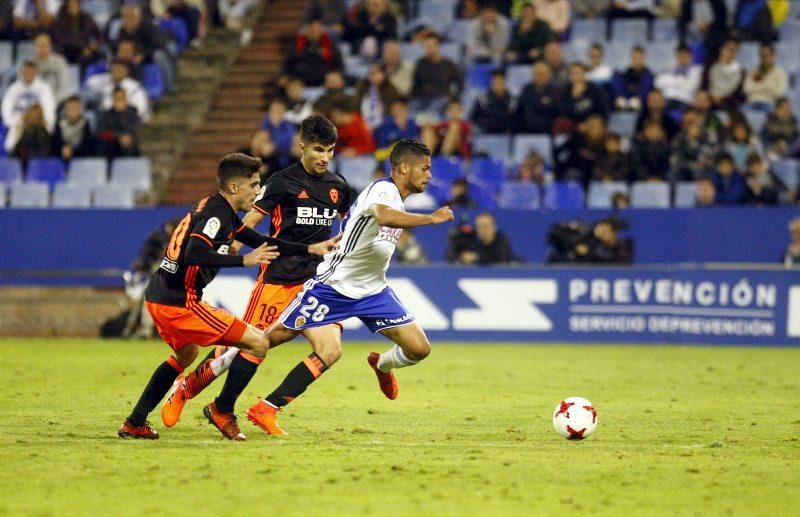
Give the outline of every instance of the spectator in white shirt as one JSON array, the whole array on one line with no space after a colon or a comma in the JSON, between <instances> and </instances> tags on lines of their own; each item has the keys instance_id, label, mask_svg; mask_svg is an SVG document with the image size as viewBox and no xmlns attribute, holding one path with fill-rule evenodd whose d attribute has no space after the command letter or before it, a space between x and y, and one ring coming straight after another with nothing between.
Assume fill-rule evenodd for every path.
<instances>
[{"instance_id":1,"label":"spectator in white shirt","mask_svg":"<svg viewBox=\"0 0 800 517\"><path fill-rule=\"evenodd\" d=\"M145 122L149 119L150 112L148 95L141 83L129 77L129 68L127 63L116 59L111 65L110 72L91 76L85 84L90 93L99 98L100 108L106 110L111 109L113 102L113 90L118 87L125 90L128 104L136 109L141 120Z\"/></svg>"},{"instance_id":2,"label":"spectator in white shirt","mask_svg":"<svg viewBox=\"0 0 800 517\"><path fill-rule=\"evenodd\" d=\"M711 95L713 103L716 108L732 108L740 98L745 72L741 65L736 59L739 47L738 43L734 40L728 40L722 45L717 61L709 68L708 77L708 90Z\"/></svg>"},{"instance_id":3,"label":"spectator in white shirt","mask_svg":"<svg viewBox=\"0 0 800 517\"><path fill-rule=\"evenodd\" d=\"M695 93L701 84L702 76L702 67L693 63L693 56L691 51L686 45L681 45L677 50L677 66L671 71L658 74L655 80L655 87L661 91L671 107L677 107L684 108L692 104Z\"/></svg>"},{"instance_id":4,"label":"spectator in white shirt","mask_svg":"<svg viewBox=\"0 0 800 517\"><path fill-rule=\"evenodd\" d=\"M788 75L784 68L776 64L774 48L770 45L762 45L760 49L760 63L758 67L747 73L744 84L744 93L750 107L769 111L775 103L786 95L788 87Z\"/></svg>"},{"instance_id":5,"label":"spectator in white shirt","mask_svg":"<svg viewBox=\"0 0 800 517\"><path fill-rule=\"evenodd\" d=\"M467 56L471 62L492 62L499 65L509 44L511 36L511 27L508 18L498 13L494 5L488 4L481 9L480 15L471 22L467 44Z\"/></svg>"},{"instance_id":6,"label":"spectator in white shirt","mask_svg":"<svg viewBox=\"0 0 800 517\"><path fill-rule=\"evenodd\" d=\"M20 135L18 130L23 115L32 105L37 104L41 106L46 126L51 133L55 125L56 103L52 90L49 85L37 76L37 69L33 62L27 61L23 63L19 77L6 91L1 103L2 119L3 123L9 130L5 143L5 148L8 152L13 148Z\"/></svg>"},{"instance_id":7,"label":"spectator in white shirt","mask_svg":"<svg viewBox=\"0 0 800 517\"><path fill-rule=\"evenodd\" d=\"M603 86L609 84L613 76L614 71L609 65L603 62L604 54L604 49L602 45L598 43L591 44L588 54L588 59L589 63L586 74L587 81Z\"/></svg>"},{"instance_id":8,"label":"spectator in white shirt","mask_svg":"<svg viewBox=\"0 0 800 517\"><path fill-rule=\"evenodd\" d=\"M16 31L29 37L31 37L40 31L48 29L53 23L58 10L63 2L60 0L15 0L13 11L13 26Z\"/></svg>"},{"instance_id":9,"label":"spectator in white shirt","mask_svg":"<svg viewBox=\"0 0 800 517\"><path fill-rule=\"evenodd\" d=\"M68 65L66 59L58 53L53 52L52 40L50 35L46 33L41 33L35 39L35 54L33 59L36 64L39 77L48 84L49 84L55 96L57 103L60 103L73 94L76 93L75 88L77 85L70 84L68 72Z\"/></svg>"}]
</instances>

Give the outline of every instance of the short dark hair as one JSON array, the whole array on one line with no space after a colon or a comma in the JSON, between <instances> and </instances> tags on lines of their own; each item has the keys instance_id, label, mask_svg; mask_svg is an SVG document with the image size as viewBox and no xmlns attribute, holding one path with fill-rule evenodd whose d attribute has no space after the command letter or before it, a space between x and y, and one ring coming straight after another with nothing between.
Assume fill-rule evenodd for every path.
<instances>
[{"instance_id":1,"label":"short dark hair","mask_svg":"<svg viewBox=\"0 0 800 517\"><path fill-rule=\"evenodd\" d=\"M81 103L81 98L77 95L72 95L67 98L66 98L64 102L65 104L68 103L77 102Z\"/></svg>"},{"instance_id":2,"label":"short dark hair","mask_svg":"<svg viewBox=\"0 0 800 517\"><path fill-rule=\"evenodd\" d=\"M500 68L496 68L491 71L491 76L492 78L497 77L501 77L505 78L506 76L506 72L504 69Z\"/></svg>"},{"instance_id":3,"label":"short dark hair","mask_svg":"<svg viewBox=\"0 0 800 517\"><path fill-rule=\"evenodd\" d=\"M303 120L300 126L300 141L307 145L317 143L327 146L335 143L338 137L338 133L334 124L326 118L320 115L313 115Z\"/></svg>"},{"instance_id":4,"label":"short dark hair","mask_svg":"<svg viewBox=\"0 0 800 517\"><path fill-rule=\"evenodd\" d=\"M716 163L719 164L723 162L727 162L733 164L734 164L733 156L729 153L724 151L719 153L716 157Z\"/></svg>"},{"instance_id":5,"label":"short dark hair","mask_svg":"<svg viewBox=\"0 0 800 517\"><path fill-rule=\"evenodd\" d=\"M431 150L425 145L417 140L409 139L400 139L393 147L389 157L392 170L398 168L401 163L405 161L411 156L417 157L426 156L431 156Z\"/></svg>"},{"instance_id":6,"label":"short dark hair","mask_svg":"<svg viewBox=\"0 0 800 517\"><path fill-rule=\"evenodd\" d=\"M223 157L219 163L217 173L217 181L219 188L237 178L248 178L254 174L259 172L263 162L258 158L254 158L241 153L231 153Z\"/></svg>"}]
</instances>

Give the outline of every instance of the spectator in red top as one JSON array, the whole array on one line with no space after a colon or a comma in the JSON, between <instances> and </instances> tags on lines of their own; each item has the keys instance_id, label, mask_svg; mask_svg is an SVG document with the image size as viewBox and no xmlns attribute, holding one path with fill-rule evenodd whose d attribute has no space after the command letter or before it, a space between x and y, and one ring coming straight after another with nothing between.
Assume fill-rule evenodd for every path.
<instances>
[{"instance_id":1,"label":"spectator in red top","mask_svg":"<svg viewBox=\"0 0 800 517\"><path fill-rule=\"evenodd\" d=\"M345 100L339 100L331 106L330 118L338 130L337 152L343 156L351 157L359 155L365 155L373 153L377 148L372 134L364 120L358 112L353 109L352 102Z\"/></svg>"},{"instance_id":2,"label":"spectator in red top","mask_svg":"<svg viewBox=\"0 0 800 517\"><path fill-rule=\"evenodd\" d=\"M424 127L421 134L421 140L436 154L444 156L459 156L463 159L468 159L471 155L471 124L463 119L463 109L458 99L451 99L446 110L446 120L438 124Z\"/></svg>"},{"instance_id":3,"label":"spectator in red top","mask_svg":"<svg viewBox=\"0 0 800 517\"><path fill-rule=\"evenodd\" d=\"M340 52L329 34L324 27L319 19L310 21L304 32L297 37L293 45L287 53L283 66L284 74L301 79L306 86L314 87L322 85L326 73L332 70L343 70L343 62Z\"/></svg>"}]
</instances>

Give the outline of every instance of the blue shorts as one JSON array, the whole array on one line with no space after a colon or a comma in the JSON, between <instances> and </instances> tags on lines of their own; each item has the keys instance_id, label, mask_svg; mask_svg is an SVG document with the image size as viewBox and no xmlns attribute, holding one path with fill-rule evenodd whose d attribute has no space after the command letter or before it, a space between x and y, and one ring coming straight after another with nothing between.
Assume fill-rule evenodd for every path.
<instances>
[{"instance_id":1,"label":"blue shorts","mask_svg":"<svg viewBox=\"0 0 800 517\"><path fill-rule=\"evenodd\" d=\"M388 286L378 293L361 299L349 298L324 283L316 283L310 288L305 288L280 316L280 322L289 329L302 330L340 322L351 317L359 318L373 334L384 329L405 325L415 321L414 316L407 310Z\"/></svg>"}]
</instances>

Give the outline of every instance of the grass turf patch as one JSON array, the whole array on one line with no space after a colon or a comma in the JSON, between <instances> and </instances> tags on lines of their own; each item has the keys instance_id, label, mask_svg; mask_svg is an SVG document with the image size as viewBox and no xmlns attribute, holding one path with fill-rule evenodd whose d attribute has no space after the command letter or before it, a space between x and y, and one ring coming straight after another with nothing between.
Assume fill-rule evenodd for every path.
<instances>
[{"instance_id":1,"label":"grass turf patch","mask_svg":"<svg viewBox=\"0 0 800 517\"><path fill-rule=\"evenodd\" d=\"M640 513L783 514L797 509L791 498L800 484L799 349L782 349L635 346L475 345L435 344L433 353L422 365L398 371L401 395L395 402L384 399L365 360L368 350L385 350L389 345L345 344L345 357L280 414L288 438L269 438L243 418L248 405L270 392L309 350L302 341L272 351L237 406L247 443L225 441L202 417L201 410L222 388L220 380L187 405L181 422L173 429L163 429L157 409L150 418L162 435L158 442L118 440L115 432L133 406L154 368L169 354L166 346L156 342L0 339L0 465L0 514L91 514L342 515L391 513L397 515L468 514L515 515L563 512ZM574 395L587 397L600 412L597 433L580 443L557 437L551 425L552 410L562 398Z\"/></svg>"}]
</instances>

